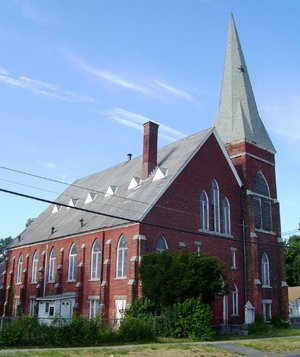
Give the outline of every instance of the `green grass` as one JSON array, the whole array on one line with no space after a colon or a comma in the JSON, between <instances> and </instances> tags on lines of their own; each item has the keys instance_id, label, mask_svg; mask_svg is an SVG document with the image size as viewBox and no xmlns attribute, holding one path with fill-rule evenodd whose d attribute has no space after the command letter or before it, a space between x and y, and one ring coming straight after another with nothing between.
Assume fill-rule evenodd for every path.
<instances>
[{"instance_id":1,"label":"green grass","mask_svg":"<svg viewBox=\"0 0 300 357\"><path fill-rule=\"evenodd\" d=\"M278 353L292 351L300 351L300 339L295 338L291 337L285 337L281 338L273 338L266 340L258 340L246 342L247 341L241 342L237 343L243 346L255 349L262 352L267 352Z\"/></svg>"}]
</instances>

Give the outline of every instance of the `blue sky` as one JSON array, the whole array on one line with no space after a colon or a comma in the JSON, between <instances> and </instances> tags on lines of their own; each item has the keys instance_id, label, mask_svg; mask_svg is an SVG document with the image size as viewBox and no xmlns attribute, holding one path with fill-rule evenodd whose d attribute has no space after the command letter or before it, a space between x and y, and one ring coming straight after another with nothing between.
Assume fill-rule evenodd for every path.
<instances>
[{"instance_id":1,"label":"blue sky","mask_svg":"<svg viewBox=\"0 0 300 357\"><path fill-rule=\"evenodd\" d=\"M230 13L234 15L260 115L278 152L276 157L277 187L281 210L282 234L296 233L300 219L299 207L300 197L299 187L300 101L300 47L299 43L300 23L300 2L296 0L250 0L246 1L206 0L88 0L42 0L0 0L0 116L1 120L0 141L0 166L27 172L70 183L76 179L125 161L129 152L138 157L142 150L142 123L151 120L160 124L159 147L212 126L218 109L225 53L226 40ZM45 204L0 193L0 238L18 235L24 228L27 218L36 216L46 208ZM67 187L63 185L23 175L0 168L0 187L53 200Z\"/></svg>"}]
</instances>

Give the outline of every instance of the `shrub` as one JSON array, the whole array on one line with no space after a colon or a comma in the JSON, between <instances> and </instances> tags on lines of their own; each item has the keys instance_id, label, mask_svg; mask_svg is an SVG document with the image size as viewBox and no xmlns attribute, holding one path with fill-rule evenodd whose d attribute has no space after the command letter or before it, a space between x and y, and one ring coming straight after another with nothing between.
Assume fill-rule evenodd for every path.
<instances>
[{"instance_id":1,"label":"shrub","mask_svg":"<svg viewBox=\"0 0 300 357\"><path fill-rule=\"evenodd\" d=\"M151 321L145 319L134 317L126 317L122 322L121 320L121 325L119 331L118 330L119 337L121 341L130 342L134 341L137 342L142 342L151 341L155 340L155 333Z\"/></svg>"},{"instance_id":2,"label":"shrub","mask_svg":"<svg viewBox=\"0 0 300 357\"><path fill-rule=\"evenodd\" d=\"M279 317L273 317L272 320L272 324L275 328L284 329L290 329L291 327L291 326L290 322Z\"/></svg>"},{"instance_id":3,"label":"shrub","mask_svg":"<svg viewBox=\"0 0 300 357\"><path fill-rule=\"evenodd\" d=\"M130 307L126 312L126 317L132 317L145 319L153 318L155 309L155 305L154 304L150 299L144 297L139 299L134 299Z\"/></svg>"},{"instance_id":4,"label":"shrub","mask_svg":"<svg viewBox=\"0 0 300 357\"><path fill-rule=\"evenodd\" d=\"M37 318L24 315L19 319L4 324L3 330L1 334L0 341L0 345L9 347L14 346L23 345L21 346L30 345L39 345L44 344L44 340L48 333L49 328L42 328L39 324Z\"/></svg>"},{"instance_id":5,"label":"shrub","mask_svg":"<svg viewBox=\"0 0 300 357\"><path fill-rule=\"evenodd\" d=\"M270 331L270 325L265 323L263 316L257 316L254 322L250 325L249 332L251 334L264 334Z\"/></svg>"},{"instance_id":6,"label":"shrub","mask_svg":"<svg viewBox=\"0 0 300 357\"><path fill-rule=\"evenodd\" d=\"M165 309L160 316L155 318L155 327L157 335L168 337L175 337L177 338L188 337L199 340L207 340L211 339L214 333L211 327L211 322L212 316L210 308L208 305L203 303L200 299L190 298L181 303L177 303Z\"/></svg>"}]
</instances>

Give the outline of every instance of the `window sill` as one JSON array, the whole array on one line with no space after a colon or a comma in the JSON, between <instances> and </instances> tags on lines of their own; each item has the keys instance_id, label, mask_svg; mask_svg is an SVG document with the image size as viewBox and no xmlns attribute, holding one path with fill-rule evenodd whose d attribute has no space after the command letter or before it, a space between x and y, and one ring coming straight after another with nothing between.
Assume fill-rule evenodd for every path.
<instances>
[{"instance_id":1,"label":"window sill","mask_svg":"<svg viewBox=\"0 0 300 357\"><path fill-rule=\"evenodd\" d=\"M65 282L70 283L75 283L76 282L75 278L74 280L68 280Z\"/></svg>"},{"instance_id":2,"label":"window sill","mask_svg":"<svg viewBox=\"0 0 300 357\"><path fill-rule=\"evenodd\" d=\"M231 270L235 272L237 271L237 267L231 267Z\"/></svg>"},{"instance_id":3,"label":"window sill","mask_svg":"<svg viewBox=\"0 0 300 357\"><path fill-rule=\"evenodd\" d=\"M202 233L209 235L212 235L226 238L231 239L234 237L232 235L219 232L206 230L202 229L198 229L199 232Z\"/></svg>"},{"instance_id":4,"label":"window sill","mask_svg":"<svg viewBox=\"0 0 300 357\"><path fill-rule=\"evenodd\" d=\"M87 281L94 282L100 281L100 278L92 278Z\"/></svg>"},{"instance_id":5,"label":"window sill","mask_svg":"<svg viewBox=\"0 0 300 357\"><path fill-rule=\"evenodd\" d=\"M115 277L114 280L126 280L127 278L127 276L122 276L124 277Z\"/></svg>"},{"instance_id":6,"label":"window sill","mask_svg":"<svg viewBox=\"0 0 300 357\"><path fill-rule=\"evenodd\" d=\"M262 288L271 289L272 289L272 286L268 285L262 285Z\"/></svg>"},{"instance_id":7,"label":"window sill","mask_svg":"<svg viewBox=\"0 0 300 357\"><path fill-rule=\"evenodd\" d=\"M46 282L52 284L56 282L54 280L50 280Z\"/></svg>"},{"instance_id":8,"label":"window sill","mask_svg":"<svg viewBox=\"0 0 300 357\"><path fill-rule=\"evenodd\" d=\"M35 281L31 281L30 283L31 285L35 285L39 282Z\"/></svg>"},{"instance_id":9,"label":"window sill","mask_svg":"<svg viewBox=\"0 0 300 357\"><path fill-rule=\"evenodd\" d=\"M239 317L239 314L232 314L229 316L234 317Z\"/></svg>"},{"instance_id":10,"label":"window sill","mask_svg":"<svg viewBox=\"0 0 300 357\"><path fill-rule=\"evenodd\" d=\"M262 229L258 228L255 228L255 231L258 232L266 234L275 235L276 235L276 233L272 231Z\"/></svg>"}]
</instances>

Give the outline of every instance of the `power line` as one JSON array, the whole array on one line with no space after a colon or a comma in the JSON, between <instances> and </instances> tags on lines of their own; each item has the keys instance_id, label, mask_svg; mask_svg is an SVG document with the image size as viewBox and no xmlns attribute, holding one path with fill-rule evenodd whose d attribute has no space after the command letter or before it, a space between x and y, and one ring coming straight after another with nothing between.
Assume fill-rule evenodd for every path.
<instances>
[{"instance_id":1,"label":"power line","mask_svg":"<svg viewBox=\"0 0 300 357\"><path fill-rule=\"evenodd\" d=\"M0 188L0 192L1 192L21 197L50 204L54 204L62 206L68 208L85 212L110 218L122 220L125 222L130 222L152 227L159 228L166 230L171 230L177 232L188 234L198 235L203 237L203 232L193 231L171 227L166 226L155 223L146 222L121 216L100 212L87 209L79 207L67 205L67 204L57 202L39 197L34 196L14 191L12 191ZM243 245L243 240L233 238L223 237L218 235L217 239L222 239L237 242ZM278 247L277 244L266 243L252 242L247 241L247 243L268 246L274 246Z\"/></svg>"},{"instance_id":2,"label":"power line","mask_svg":"<svg viewBox=\"0 0 300 357\"><path fill-rule=\"evenodd\" d=\"M90 192L105 194L106 192L91 188L79 185L69 183L40 175L35 174L28 172L15 169L5 166L0 166L0 169L13 172L51 182L56 183L70 187L73 187ZM60 193L38 187L27 185L19 182L11 181L12 183L39 190L51 193L53 193L70 198L74 198L64 193ZM114 194L114 196L122 200L145 204L145 205L149 205L149 203L141 200L135 199ZM187 214L186 210L181 210L170 207L160 205L156 204L155 206L159 208L165 209L174 212ZM283 232L278 233L282 236L286 236L297 232L297 229L289 231ZM231 225L242 226L240 222L231 221ZM101 203L105 206L110 207L115 207L121 209L123 209L115 205L113 206L106 203ZM188 214L195 217L199 216L198 214L194 214L190 211ZM127 210L137 213L137 211L130 209ZM1 179L0 180L10 182L9 180ZM64 206L64 203L59 205ZM54 204L58 204L55 201Z\"/></svg>"},{"instance_id":3,"label":"power line","mask_svg":"<svg viewBox=\"0 0 300 357\"><path fill-rule=\"evenodd\" d=\"M98 193L105 195L107 193L96 189L74 184L70 184L66 182L39 175L19 170L4 166L0 166L0 170L1 169L21 174L27 176L36 178L44 180L51 182L58 183L69 187L73 187L91 192ZM190 212L188 213L184 210L176 209L171 207L159 205L160 204L155 204L155 207L164 209L178 213L182 213L192 215L190 216L198 217L199 215L195 213ZM141 203L149 207L149 202L142 201L137 199L135 199L128 197L121 196L115 193L114 196L120 199L137 203ZM241 222L235 222L232 220L230 225L242 226ZM64 193L60 193L61 196L65 196L71 198L75 198L69 196ZM114 207L123 209L115 205ZM38 188L36 189L43 190L42 188ZM130 210L133 212L137 212L138 211ZM111 206L105 203L104 205Z\"/></svg>"}]
</instances>

